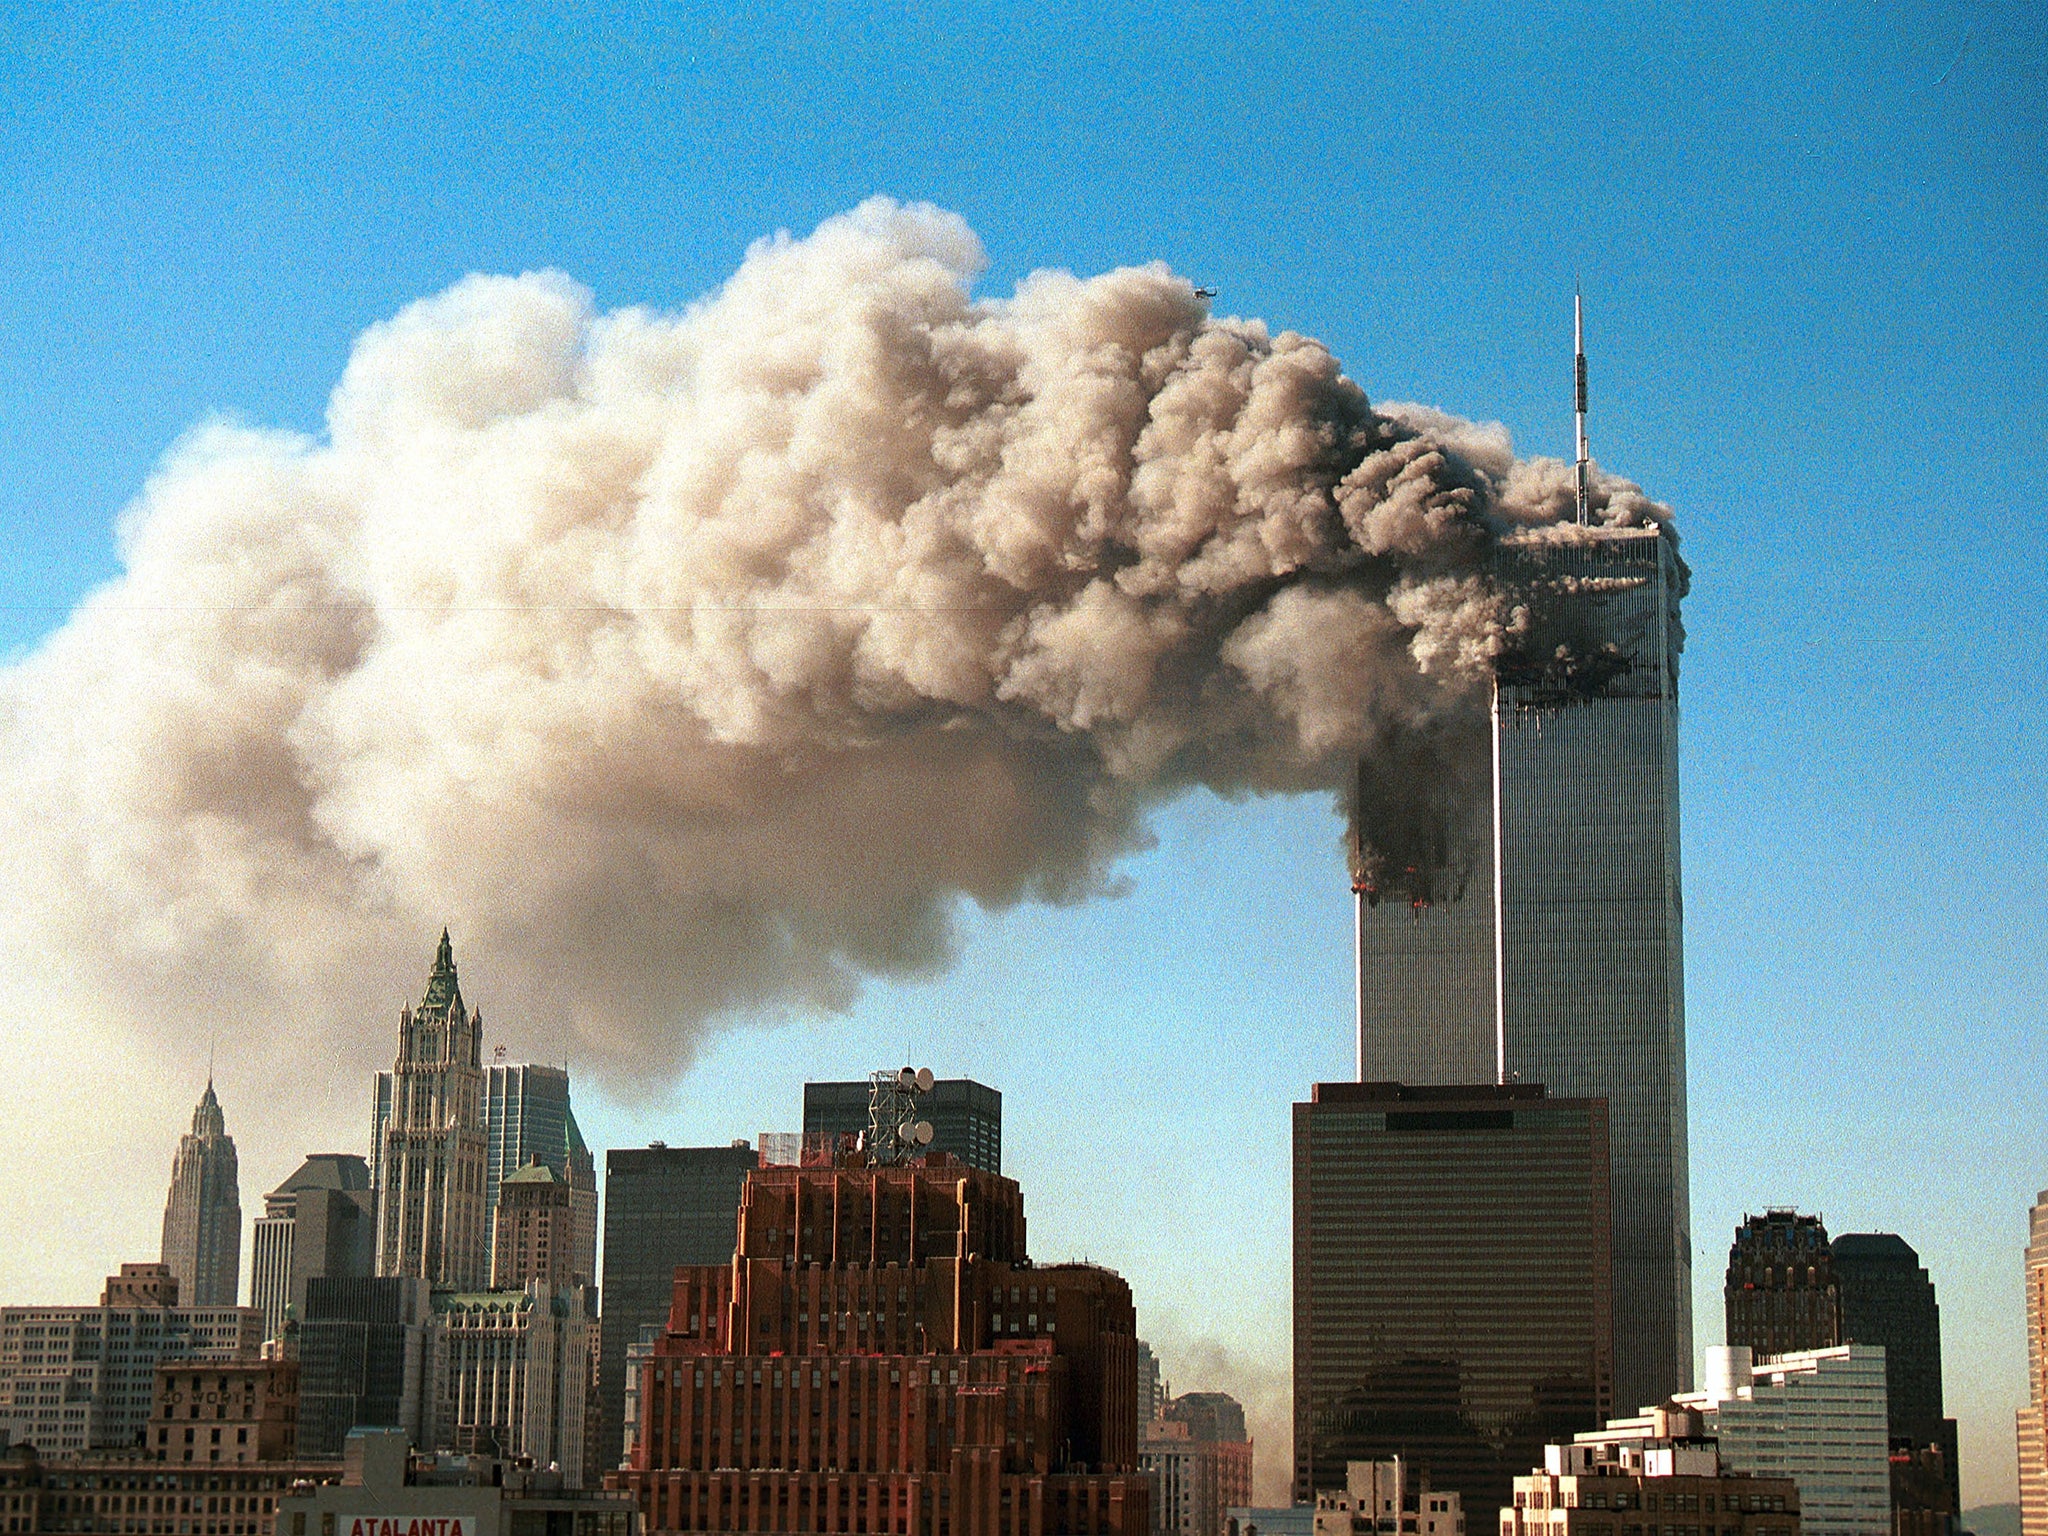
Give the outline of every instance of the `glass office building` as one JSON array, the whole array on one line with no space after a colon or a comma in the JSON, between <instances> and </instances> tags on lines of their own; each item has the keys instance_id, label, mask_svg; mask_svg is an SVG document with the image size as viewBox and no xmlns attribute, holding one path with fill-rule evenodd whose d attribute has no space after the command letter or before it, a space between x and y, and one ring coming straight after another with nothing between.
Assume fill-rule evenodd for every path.
<instances>
[{"instance_id":1,"label":"glass office building","mask_svg":"<svg viewBox=\"0 0 2048 1536\"><path fill-rule=\"evenodd\" d=\"M1677 607L1683 579L1671 541L1654 528L1557 529L1508 544L1503 556L1504 579L1530 589L1583 663L1573 669L1504 662L1495 721L1467 733L1493 802L1474 807L1462 840L1481 852L1460 898L1420 909L1394 901L1359 907L1359 1078L1442 1085L1521 1078L1570 1097L1607 1099L1611 1118L1617 1400L1625 1407L1656 1401L1692 1383L1691 1286L1677 759Z\"/></svg>"},{"instance_id":2,"label":"glass office building","mask_svg":"<svg viewBox=\"0 0 2048 1536\"><path fill-rule=\"evenodd\" d=\"M935 1128L930 1150L952 1154L971 1167L998 1174L1002 1171L1002 1096L998 1090L965 1078L936 1080L931 1091L919 1099L919 1114ZM803 1128L806 1137L831 1134L856 1135L868 1129L871 1085L866 1080L805 1083Z\"/></svg>"},{"instance_id":3,"label":"glass office building","mask_svg":"<svg viewBox=\"0 0 2048 1536\"><path fill-rule=\"evenodd\" d=\"M588 1465L597 1472L618 1466L624 1442L625 1371L628 1351L649 1326L666 1327L678 1267L725 1264L735 1253L741 1197L747 1174L758 1165L757 1153L743 1141L728 1147L674 1148L658 1143L647 1148L609 1151L606 1159L602 1291L603 1309L599 1364L600 1423Z\"/></svg>"},{"instance_id":4,"label":"glass office building","mask_svg":"<svg viewBox=\"0 0 2048 1536\"><path fill-rule=\"evenodd\" d=\"M1404 1457L1478 1512L1506 1503L1515 1476L1542 1462L1543 1447L1596 1427L1611 1413L1614 1337L1607 1109L1600 1100L1552 1099L1536 1084L1412 1087L1386 1083L1317 1084L1311 1102L1294 1105L1294 1498L1312 1503L1316 1491L1345 1487L1347 1463Z\"/></svg>"}]
</instances>

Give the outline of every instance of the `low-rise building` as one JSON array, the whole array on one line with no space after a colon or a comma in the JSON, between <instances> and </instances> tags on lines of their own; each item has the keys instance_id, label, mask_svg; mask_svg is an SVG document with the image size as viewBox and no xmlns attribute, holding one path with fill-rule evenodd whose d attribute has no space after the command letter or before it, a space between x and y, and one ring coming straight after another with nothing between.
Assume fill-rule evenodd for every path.
<instances>
[{"instance_id":1,"label":"low-rise building","mask_svg":"<svg viewBox=\"0 0 2048 1536\"><path fill-rule=\"evenodd\" d=\"M1314 1536L1314 1507L1310 1505L1290 1506L1242 1506L1230 1508L1226 1513L1223 1536Z\"/></svg>"},{"instance_id":2,"label":"low-rise building","mask_svg":"<svg viewBox=\"0 0 2048 1536\"><path fill-rule=\"evenodd\" d=\"M289 1461L296 1459L299 1365L295 1360L269 1359L247 1362L168 1363L158 1369L155 1407L146 1436L147 1452L158 1461L184 1463L231 1463Z\"/></svg>"},{"instance_id":3,"label":"low-rise building","mask_svg":"<svg viewBox=\"0 0 2048 1536\"><path fill-rule=\"evenodd\" d=\"M175 1306L176 1282L159 1265L127 1266L108 1281L100 1306L0 1307L0 1433L11 1441L33 1445L42 1457L105 1449L139 1452L154 1403L157 1368L165 1362L249 1360L258 1356L263 1336L262 1313L252 1308Z\"/></svg>"},{"instance_id":4,"label":"low-rise building","mask_svg":"<svg viewBox=\"0 0 2048 1536\"><path fill-rule=\"evenodd\" d=\"M1577 1437L1572 1444L1546 1446L1544 1468L1514 1478L1513 1504L1498 1511L1499 1536L1801 1536L1801 1489L1792 1479L1733 1472L1725 1464L1700 1412L1669 1406Z\"/></svg>"},{"instance_id":5,"label":"low-rise building","mask_svg":"<svg viewBox=\"0 0 2048 1536\"><path fill-rule=\"evenodd\" d=\"M92 1454L55 1461L39 1457L31 1447L15 1447L0 1456L0 1530L20 1536L41 1532L56 1536L271 1536L278 1501L289 1490L339 1478L340 1464L287 1461L204 1464L167 1463L138 1456Z\"/></svg>"},{"instance_id":6,"label":"low-rise building","mask_svg":"<svg viewBox=\"0 0 2048 1536\"><path fill-rule=\"evenodd\" d=\"M413 1455L402 1432L358 1428L349 1434L338 1482L292 1490L279 1503L274 1528L262 1536L385 1536L415 1532L437 1536L640 1536L640 1513L632 1494L566 1489L559 1476L493 1456Z\"/></svg>"},{"instance_id":7,"label":"low-rise building","mask_svg":"<svg viewBox=\"0 0 2048 1536\"><path fill-rule=\"evenodd\" d=\"M1427 1472L1398 1457L1383 1460L1349 1462L1344 1488L1319 1491L1312 1511L1313 1536L1372 1536L1376 1533L1396 1533L1400 1536L1464 1536L1466 1524L1459 1492L1433 1489Z\"/></svg>"}]
</instances>

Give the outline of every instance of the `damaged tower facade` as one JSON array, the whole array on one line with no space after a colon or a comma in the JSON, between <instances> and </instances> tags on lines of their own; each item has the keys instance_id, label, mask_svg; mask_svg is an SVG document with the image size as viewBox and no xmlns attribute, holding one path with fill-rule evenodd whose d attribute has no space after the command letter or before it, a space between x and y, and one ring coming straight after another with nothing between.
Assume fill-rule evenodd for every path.
<instances>
[{"instance_id":1,"label":"damaged tower facade","mask_svg":"<svg viewBox=\"0 0 2048 1536\"><path fill-rule=\"evenodd\" d=\"M1502 542L1495 574L1540 616L1540 639L1499 661L1490 714L1471 720L1453 757L1467 766L1455 821L1443 829L1446 846L1470 851L1451 882L1412 901L1394 868L1388 881L1358 878L1358 1065L1360 1080L1439 1086L1524 1080L1562 1097L1608 1100L1612 1149L1615 1399L1622 1406L1657 1401L1692 1384L1691 1285L1678 786L1678 607L1686 575L1664 528L1596 525L1587 515L1583 348L1578 355L1579 515L1576 523L1529 530ZM1361 829L1371 833L1374 785L1360 782Z\"/></svg>"},{"instance_id":2,"label":"damaged tower facade","mask_svg":"<svg viewBox=\"0 0 2048 1536\"><path fill-rule=\"evenodd\" d=\"M1680 577L1672 544L1658 529L1583 528L1561 540L1508 545L1503 557L1564 605L1582 605L1626 667L1597 681L1549 675L1543 668L1502 666L1492 718L1473 732L1469 750L1491 793L1479 803L1469 842L1481 851L1460 895L1422 907L1400 899L1358 902L1360 1080L1443 1086L1511 1079L1544 1084L1553 1095L1609 1101L1613 1166L1616 1401L1650 1403L1691 1385L1690 1256L1677 756L1676 611Z\"/></svg>"}]
</instances>

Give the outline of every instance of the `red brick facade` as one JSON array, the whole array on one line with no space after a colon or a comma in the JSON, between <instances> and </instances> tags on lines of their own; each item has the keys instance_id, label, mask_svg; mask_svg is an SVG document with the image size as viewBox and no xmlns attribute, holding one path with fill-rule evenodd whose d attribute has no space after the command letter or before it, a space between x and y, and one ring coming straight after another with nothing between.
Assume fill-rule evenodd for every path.
<instances>
[{"instance_id":1,"label":"red brick facade","mask_svg":"<svg viewBox=\"0 0 2048 1536\"><path fill-rule=\"evenodd\" d=\"M732 1265L679 1269L668 1333L643 1368L640 1437L634 1463L610 1481L639 1492L649 1532L820 1532L905 1536L1144 1536L1149 1527L1149 1482L1137 1471L1136 1324L1128 1286L1114 1273L1089 1265L1032 1266L1025 1256L1022 1201L1014 1181L935 1157L922 1167L767 1167L748 1176Z\"/></svg>"}]
</instances>

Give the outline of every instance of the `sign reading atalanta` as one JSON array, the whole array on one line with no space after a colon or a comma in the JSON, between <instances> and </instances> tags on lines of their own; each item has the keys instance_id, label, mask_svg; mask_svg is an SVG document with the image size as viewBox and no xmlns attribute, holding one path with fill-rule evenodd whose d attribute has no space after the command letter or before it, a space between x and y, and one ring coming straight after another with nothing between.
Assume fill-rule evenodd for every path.
<instances>
[{"instance_id":1,"label":"sign reading atalanta","mask_svg":"<svg viewBox=\"0 0 2048 1536\"><path fill-rule=\"evenodd\" d=\"M347 1536L473 1536L478 1522L473 1517L423 1517L415 1516L381 1517L373 1516L351 1516Z\"/></svg>"}]
</instances>

